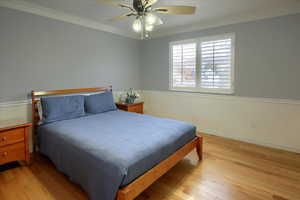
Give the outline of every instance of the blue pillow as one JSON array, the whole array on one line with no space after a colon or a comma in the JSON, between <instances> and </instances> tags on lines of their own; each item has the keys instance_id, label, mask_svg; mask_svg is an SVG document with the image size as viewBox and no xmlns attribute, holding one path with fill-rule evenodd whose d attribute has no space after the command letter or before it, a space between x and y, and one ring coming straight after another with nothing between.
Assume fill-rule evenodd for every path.
<instances>
[{"instance_id":1,"label":"blue pillow","mask_svg":"<svg viewBox=\"0 0 300 200\"><path fill-rule=\"evenodd\" d=\"M63 120L71 119L80 117L85 115L84 106L84 96L80 95L75 95L77 96L69 96L53 97L49 97L41 98L41 103L43 115L43 119L42 122L44 123L48 123Z\"/></svg>"},{"instance_id":2,"label":"blue pillow","mask_svg":"<svg viewBox=\"0 0 300 200\"><path fill-rule=\"evenodd\" d=\"M114 102L113 96L111 91L108 91L106 92L93 95L85 96L85 108L87 113L92 113L94 114L101 113L109 111L116 110L117 108Z\"/></svg>"}]
</instances>

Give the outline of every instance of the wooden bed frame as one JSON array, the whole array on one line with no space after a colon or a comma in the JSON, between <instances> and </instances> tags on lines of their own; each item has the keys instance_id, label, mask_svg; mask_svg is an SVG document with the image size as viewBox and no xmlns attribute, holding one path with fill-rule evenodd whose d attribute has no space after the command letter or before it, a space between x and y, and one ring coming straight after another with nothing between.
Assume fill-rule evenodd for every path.
<instances>
[{"instance_id":1,"label":"wooden bed frame","mask_svg":"<svg viewBox=\"0 0 300 200\"><path fill-rule=\"evenodd\" d=\"M199 136L189 142L170 156L154 167L142 175L134 181L128 185L124 187L119 189L117 193L116 200L132 200L135 198L154 182L158 179L174 166L181 160L189 153L195 148L200 161L202 159L203 137ZM32 91L31 96L32 94L32 115L33 125L32 129L34 141L34 151L37 151L37 139L36 141L37 136L36 129L38 125L39 117L38 113L37 104L39 102L39 98L43 96L62 95L78 93L89 93L105 91L112 91L112 86L107 87L89 88L71 89L61 90L39 91Z\"/></svg>"}]
</instances>

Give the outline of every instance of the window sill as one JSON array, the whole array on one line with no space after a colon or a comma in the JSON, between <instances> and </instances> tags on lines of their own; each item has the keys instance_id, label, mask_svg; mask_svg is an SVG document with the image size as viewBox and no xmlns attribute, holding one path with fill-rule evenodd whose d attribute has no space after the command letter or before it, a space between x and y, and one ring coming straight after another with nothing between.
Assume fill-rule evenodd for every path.
<instances>
[{"instance_id":1,"label":"window sill","mask_svg":"<svg viewBox=\"0 0 300 200\"><path fill-rule=\"evenodd\" d=\"M210 89L200 88L202 89L198 88L169 88L170 91L178 92L182 92L197 93L215 94L225 94L230 95L234 94L234 90L232 89Z\"/></svg>"}]
</instances>

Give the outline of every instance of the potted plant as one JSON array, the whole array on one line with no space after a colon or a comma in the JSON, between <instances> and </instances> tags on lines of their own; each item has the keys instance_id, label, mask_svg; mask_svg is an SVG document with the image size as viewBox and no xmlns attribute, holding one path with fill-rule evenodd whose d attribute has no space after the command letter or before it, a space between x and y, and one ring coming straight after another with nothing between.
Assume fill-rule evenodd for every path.
<instances>
[{"instance_id":1,"label":"potted plant","mask_svg":"<svg viewBox=\"0 0 300 200\"><path fill-rule=\"evenodd\" d=\"M132 88L130 88L126 93L125 103L126 102L128 104L132 104L141 96Z\"/></svg>"}]
</instances>

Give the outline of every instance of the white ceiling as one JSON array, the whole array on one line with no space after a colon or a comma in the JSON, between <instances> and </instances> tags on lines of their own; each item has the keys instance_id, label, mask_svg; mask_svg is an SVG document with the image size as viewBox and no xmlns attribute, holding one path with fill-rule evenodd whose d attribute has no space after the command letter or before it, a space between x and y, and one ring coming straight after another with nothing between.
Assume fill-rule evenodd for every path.
<instances>
[{"instance_id":1,"label":"white ceiling","mask_svg":"<svg viewBox=\"0 0 300 200\"><path fill-rule=\"evenodd\" d=\"M160 15L164 22L162 26L157 27L156 31L157 35L162 35L202 28L239 22L284 15L296 13L300 13L300 0L171 0L161 0L153 7L164 5L187 5L196 6L197 10L195 15ZM131 25L134 17L117 22L110 22L109 19L129 11L125 9L100 3L95 0L25 0L25 1L36 4L43 7L49 8L68 14L87 19L111 26L116 29L120 29L129 33L132 34ZM133 0L123 0L123 2L131 3Z\"/></svg>"}]
</instances>

